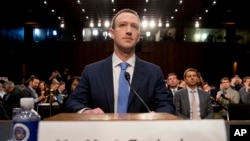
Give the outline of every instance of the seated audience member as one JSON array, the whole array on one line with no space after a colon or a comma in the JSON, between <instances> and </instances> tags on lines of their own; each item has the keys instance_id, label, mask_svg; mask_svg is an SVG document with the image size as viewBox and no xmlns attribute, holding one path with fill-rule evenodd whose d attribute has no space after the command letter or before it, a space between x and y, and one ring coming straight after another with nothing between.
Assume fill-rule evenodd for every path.
<instances>
[{"instance_id":1,"label":"seated audience member","mask_svg":"<svg viewBox=\"0 0 250 141\"><path fill-rule=\"evenodd\" d=\"M202 89L207 92L209 93L212 98L216 99L217 92L220 91L215 87L211 86L208 82L204 82L202 86Z\"/></svg>"},{"instance_id":2,"label":"seated audience member","mask_svg":"<svg viewBox=\"0 0 250 141\"><path fill-rule=\"evenodd\" d=\"M189 68L185 70L184 75L184 79L187 85L187 87L180 90L175 93L174 102L174 103L176 107L176 114L181 117L185 119L213 119L214 117L213 109L209 93L197 87L200 80L199 81L198 75L199 75L197 70L193 68Z\"/></svg>"},{"instance_id":3,"label":"seated audience member","mask_svg":"<svg viewBox=\"0 0 250 141\"><path fill-rule=\"evenodd\" d=\"M228 107L228 104L235 103L233 104L237 103L236 104L240 102L240 97L239 92L235 90L230 87L230 81L228 77L223 77L221 80L221 90L217 92L216 99L217 102L221 103L222 106L227 107ZM227 118L227 111L224 109L223 109L217 114L218 118L222 118L226 120Z\"/></svg>"},{"instance_id":4,"label":"seated audience member","mask_svg":"<svg viewBox=\"0 0 250 141\"><path fill-rule=\"evenodd\" d=\"M240 97L240 99L241 103L246 104L250 104L250 76L247 76L243 78L243 85L239 91Z\"/></svg>"},{"instance_id":5,"label":"seated audience member","mask_svg":"<svg viewBox=\"0 0 250 141\"><path fill-rule=\"evenodd\" d=\"M182 88L186 88L186 82L183 80L179 80L178 87Z\"/></svg>"},{"instance_id":6,"label":"seated audience member","mask_svg":"<svg viewBox=\"0 0 250 141\"><path fill-rule=\"evenodd\" d=\"M237 75L235 75L232 79L231 77L230 83L230 87L235 90L238 91L239 91L239 90L242 86L242 79Z\"/></svg>"},{"instance_id":7,"label":"seated audience member","mask_svg":"<svg viewBox=\"0 0 250 141\"><path fill-rule=\"evenodd\" d=\"M48 103L50 103L53 102L51 103L58 102L57 99L57 97L56 92L59 86L59 81L58 83L57 79L53 79L51 82L51 84L50 84L48 93L49 95L48 94L47 98L46 102ZM60 104L59 102L58 104Z\"/></svg>"},{"instance_id":8,"label":"seated audience member","mask_svg":"<svg viewBox=\"0 0 250 141\"><path fill-rule=\"evenodd\" d=\"M33 75L28 79L28 86L23 90L25 98L26 97L30 97L34 98L34 103L37 104L46 99L46 96L42 95L39 96L37 93L37 91L38 85L40 81L39 78Z\"/></svg>"},{"instance_id":9,"label":"seated audience member","mask_svg":"<svg viewBox=\"0 0 250 141\"><path fill-rule=\"evenodd\" d=\"M231 88L230 85L229 78L227 77L223 77L221 80L221 82L223 89L219 91L218 92L216 96L216 100L223 104L225 106L226 106L230 103L239 103L240 99L240 97L239 92Z\"/></svg>"},{"instance_id":10,"label":"seated audience member","mask_svg":"<svg viewBox=\"0 0 250 141\"><path fill-rule=\"evenodd\" d=\"M44 96L47 97L43 100L41 100L41 104L42 103L46 102L46 100L49 94L48 86L45 81L40 81L38 85L38 89L37 87L36 91L39 97L40 96Z\"/></svg>"},{"instance_id":11,"label":"seated audience member","mask_svg":"<svg viewBox=\"0 0 250 141\"><path fill-rule=\"evenodd\" d=\"M65 99L65 93L66 83L62 81L60 82L59 83L59 84L56 90L55 91L55 95L59 104L61 105L63 102L64 97Z\"/></svg>"},{"instance_id":12,"label":"seated audience member","mask_svg":"<svg viewBox=\"0 0 250 141\"><path fill-rule=\"evenodd\" d=\"M171 94L174 96L176 91L177 91L182 88L178 86L179 81L177 76L178 75L174 73L170 73L168 74L167 83L168 87L167 87Z\"/></svg>"},{"instance_id":13,"label":"seated audience member","mask_svg":"<svg viewBox=\"0 0 250 141\"><path fill-rule=\"evenodd\" d=\"M60 77L62 77L58 70L56 70L52 71L52 72L49 78L48 77L48 82L46 82L46 84L51 85L51 83L55 80L59 81L57 82L61 81L62 78Z\"/></svg>"},{"instance_id":14,"label":"seated audience member","mask_svg":"<svg viewBox=\"0 0 250 141\"><path fill-rule=\"evenodd\" d=\"M69 81L67 89L67 93L66 97L64 97L63 101L62 106L63 112L64 110L66 101L68 100L68 96L74 91L78 84L80 80L80 76L73 76Z\"/></svg>"},{"instance_id":15,"label":"seated audience member","mask_svg":"<svg viewBox=\"0 0 250 141\"><path fill-rule=\"evenodd\" d=\"M6 81L4 84L4 88L6 93L4 96L3 101L3 105L7 113L9 118L12 119L12 112L13 108L18 107L20 107L20 100L23 96L24 95L22 90L15 86L14 82L10 81Z\"/></svg>"}]
</instances>

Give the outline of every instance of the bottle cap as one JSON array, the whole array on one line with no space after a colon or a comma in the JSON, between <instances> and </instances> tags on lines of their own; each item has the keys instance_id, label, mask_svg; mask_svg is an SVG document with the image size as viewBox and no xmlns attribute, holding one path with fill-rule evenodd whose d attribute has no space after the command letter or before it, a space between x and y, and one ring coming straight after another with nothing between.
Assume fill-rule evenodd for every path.
<instances>
[{"instance_id":1,"label":"bottle cap","mask_svg":"<svg viewBox=\"0 0 250 141\"><path fill-rule=\"evenodd\" d=\"M32 108L34 104L34 98L22 98L21 97L20 102L21 107L27 107L28 109L28 107Z\"/></svg>"}]
</instances>

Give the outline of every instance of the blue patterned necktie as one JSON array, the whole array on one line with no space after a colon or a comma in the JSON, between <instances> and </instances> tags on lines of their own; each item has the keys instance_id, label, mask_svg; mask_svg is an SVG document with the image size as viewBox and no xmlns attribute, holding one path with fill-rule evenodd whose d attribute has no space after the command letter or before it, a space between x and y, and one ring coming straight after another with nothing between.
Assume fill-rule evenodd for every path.
<instances>
[{"instance_id":1,"label":"blue patterned necktie","mask_svg":"<svg viewBox=\"0 0 250 141\"><path fill-rule=\"evenodd\" d=\"M121 66L121 70L119 78L118 93L118 105L117 112L120 113L127 113L128 98L129 96L129 87L128 82L125 77L125 73L128 66L128 63L124 62L123 62L119 65Z\"/></svg>"}]
</instances>

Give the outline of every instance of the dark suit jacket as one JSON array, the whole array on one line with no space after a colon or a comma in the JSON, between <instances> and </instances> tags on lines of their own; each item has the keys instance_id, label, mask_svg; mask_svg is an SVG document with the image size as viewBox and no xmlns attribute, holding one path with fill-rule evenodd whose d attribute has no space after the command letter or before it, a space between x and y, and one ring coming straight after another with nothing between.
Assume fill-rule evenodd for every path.
<instances>
[{"instance_id":1,"label":"dark suit jacket","mask_svg":"<svg viewBox=\"0 0 250 141\"><path fill-rule=\"evenodd\" d=\"M246 89L244 85L239 91L240 97L240 102L246 104L250 104L250 92L245 90Z\"/></svg>"},{"instance_id":2,"label":"dark suit jacket","mask_svg":"<svg viewBox=\"0 0 250 141\"><path fill-rule=\"evenodd\" d=\"M86 108L95 108L99 107L106 113L114 113L114 94L112 64L112 55L106 59L86 66L82 73L80 81L77 87L73 93L69 95L69 98L65 106L65 110L69 112L76 112L81 109ZM146 62L138 58L136 58L134 71L131 85L137 92L142 98L152 111L161 112L175 113L175 108L173 104L173 97L168 91L165 85L163 74L160 68L157 66L148 62ZM135 113L148 112L144 105L142 104L132 91L130 91L128 106L128 113Z\"/></svg>"},{"instance_id":3,"label":"dark suit jacket","mask_svg":"<svg viewBox=\"0 0 250 141\"><path fill-rule=\"evenodd\" d=\"M4 106L7 113L10 119L12 119L12 109L16 107L20 107L20 100L23 96L23 94L22 90L21 90L17 87L15 86L12 92L8 94L3 95L6 97L4 99L6 100L3 102L3 106Z\"/></svg>"},{"instance_id":4,"label":"dark suit jacket","mask_svg":"<svg viewBox=\"0 0 250 141\"><path fill-rule=\"evenodd\" d=\"M176 107L176 114L181 117L185 119L190 119L190 104L188 95L188 91L187 88L185 88L180 90L175 93L174 102L174 103ZM200 105L200 115L201 119L212 119L214 116L213 109L209 93L199 89L196 90L198 90Z\"/></svg>"},{"instance_id":5,"label":"dark suit jacket","mask_svg":"<svg viewBox=\"0 0 250 141\"><path fill-rule=\"evenodd\" d=\"M170 91L168 92L174 96L174 94L172 92L170 87L168 87L166 88ZM177 87L177 91L183 88L181 88L181 87Z\"/></svg>"}]
</instances>

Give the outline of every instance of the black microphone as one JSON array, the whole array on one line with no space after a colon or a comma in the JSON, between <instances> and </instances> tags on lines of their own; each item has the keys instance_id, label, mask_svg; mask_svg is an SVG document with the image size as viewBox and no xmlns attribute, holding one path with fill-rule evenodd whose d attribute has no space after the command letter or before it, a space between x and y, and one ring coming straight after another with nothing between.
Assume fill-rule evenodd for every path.
<instances>
[{"instance_id":1,"label":"black microphone","mask_svg":"<svg viewBox=\"0 0 250 141\"><path fill-rule=\"evenodd\" d=\"M127 72L125 72L125 77L128 82L130 88L137 97L145 107L150 114L151 111L148 106L144 101L135 90L131 85L130 82L130 74Z\"/></svg>"}]
</instances>

